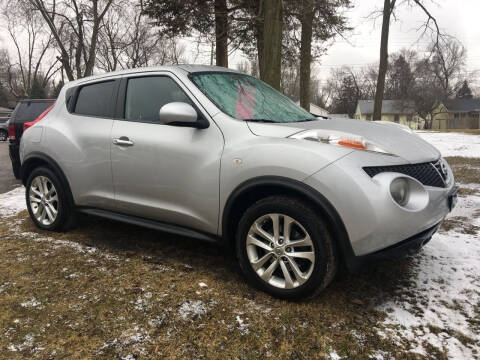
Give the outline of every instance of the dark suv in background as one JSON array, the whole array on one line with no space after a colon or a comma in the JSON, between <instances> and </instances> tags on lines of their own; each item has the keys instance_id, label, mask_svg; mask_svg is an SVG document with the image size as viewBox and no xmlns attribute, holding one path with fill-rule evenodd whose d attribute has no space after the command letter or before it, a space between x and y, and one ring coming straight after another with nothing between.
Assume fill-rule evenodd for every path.
<instances>
[{"instance_id":1,"label":"dark suv in background","mask_svg":"<svg viewBox=\"0 0 480 360\"><path fill-rule=\"evenodd\" d=\"M53 99L27 99L19 101L11 115L8 125L9 149L9 153L12 164L13 172L17 180L20 176L20 161L19 152L20 140L24 130L24 125L35 120L46 110L54 104L55 100Z\"/></svg>"},{"instance_id":2,"label":"dark suv in background","mask_svg":"<svg viewBox=\"0 0 480 360\"><path fill-rule=\"evenodd\" d=\"M12 112L13 111L7 108L1 107L0 108L0 141L6 141L8 137L8 134L7 123L9 119Z\"/></svg>"}]
</instances>

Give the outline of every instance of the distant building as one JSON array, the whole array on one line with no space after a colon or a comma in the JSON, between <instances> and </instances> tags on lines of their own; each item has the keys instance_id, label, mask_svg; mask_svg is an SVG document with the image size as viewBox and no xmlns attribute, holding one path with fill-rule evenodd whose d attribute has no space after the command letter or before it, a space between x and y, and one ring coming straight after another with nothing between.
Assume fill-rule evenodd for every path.
<instances>
[{"instance_id":1,"label":"distant building","mask_svg":"<svg viewBox=\"0 0 480 360\"><path fill-rule=\"evenodd\" d=\"M413 102L409 101L395 100L383 100L382 107L382 112L381 119L374 119L375 120L389 121L408 126L413 129L423 128L424 121L415 110ZM359 100L357 106L354 116L355 119L367 120L369 121L373 120L374 101L375 100Z\"/></svg>"},{"instance_id":2,"label":"distant building","mask_svg":"<svg viewBox=\"0 0 480 360\"><path fill-rule=\"evenodd\" d=\"M329 116L329 112L321 107L316 105L312 103L310 103L310 108L309 112L317 116ZM300 101L296 101L296 105L300 105Z\"/></svg>"},{"instance_id":3,"label":"distant building","mask_svg":"<svg viewBox=\"0 0 480 360\"><path fill-rule=\"evenodd\" d=\"M439 104L437 108L434 112L432 124L432 129L480 129L480 99L452 99Z\"/></svg>"}]
</instances>

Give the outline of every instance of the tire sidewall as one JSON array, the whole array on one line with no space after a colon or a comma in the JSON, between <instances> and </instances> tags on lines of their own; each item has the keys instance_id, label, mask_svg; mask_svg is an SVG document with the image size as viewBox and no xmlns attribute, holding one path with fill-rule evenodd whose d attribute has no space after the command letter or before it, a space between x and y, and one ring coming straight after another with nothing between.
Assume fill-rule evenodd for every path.
<instances>
[{"instance_id":1,"label":"tire sidewall","mask_svg":"<svg viewBox=\"0 0 480 360\"><path fill-rule=\"evenodd\" d=\"M26 185L26 195L27 209L29 213L31 218L37 227L43 230L52 231L61 229L66 220L68 216L68 205L65 191L64 187L54 172L49 169L44 167L40 167L32 171L28 178ZM58 199L58 210L57 216L55 220L52 224L48 225L41 224L35 217L31 208L29 199L30 195L30 188L33 181L37 176L42 176L47 178L51 181L55 188L57 193Z\"/></svg>"},{"instance_id":2,"label":"tire sidewall","mask_svg":"<svg viewBox=\"0 0 480 360\"><path fill-rule=\"evenodd\" d=\"M250 207L244 214L241 219L237 228L236 237L236 252L240 266L250 283L262 290L276 297L290 300L302 298L312 294L320 287L324 286L328 270L328 256L333 256L331 248L331 239L326 227L321 220L318 214L308 207L292 199L281 197L273 197L259 201ZM309 234L312 240L314 246L315 262L313 272L305 284L293 289L281 289L273 286L267 283L260 278L251 266L247 253L246 238L251 225L260 217L269 213L277 213L287 215L291 217L301 224Z\"/></svg>"}]
</instances>

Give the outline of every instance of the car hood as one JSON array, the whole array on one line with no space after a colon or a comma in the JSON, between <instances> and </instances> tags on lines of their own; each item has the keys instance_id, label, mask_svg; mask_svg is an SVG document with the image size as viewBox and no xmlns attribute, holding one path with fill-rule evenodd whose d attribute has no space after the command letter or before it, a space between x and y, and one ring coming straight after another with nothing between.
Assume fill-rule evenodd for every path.
<instances>
[{"instance_id":1,"label":"car hood","mask_svg":"<svg viewBox=\"0 0 480 360\"><path fill-rule=\"evenodd\" d=\"M248 125L253 134L258 136L277 137L288 137L304 130L317 130L315 129L341 131L361 136L368 140L373 142L383 149L412 163L425 162L437 160L440 156L440 152L433 146L419 137L418 135L399 126L392 126L392 124L386 124L369 121L338 118L329 118L313 121L290 123L266 123L248 122Z\"/></svg>"}]
</instances>

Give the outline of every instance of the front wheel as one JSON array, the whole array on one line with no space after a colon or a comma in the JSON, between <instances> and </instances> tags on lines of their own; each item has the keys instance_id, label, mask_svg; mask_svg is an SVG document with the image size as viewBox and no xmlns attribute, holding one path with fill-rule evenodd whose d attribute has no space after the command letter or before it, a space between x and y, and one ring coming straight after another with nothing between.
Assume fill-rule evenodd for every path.
<instances>
[{"instance_id":1,"label":"front wheel","mask_svg":"<svg viewBox=\"0 0 480 360\"><path fill-rule=\"evenodd\" d=\"M72 221L74 216L72 206L69 204L67 190L55 173L48 168L44 167L40 167L33 170L28 179L26 185L26 196L27 208L30 215L36 226L43 230L56 231L65 230Z\"/></svg>"},{"instance_id":2,"label":"front wheel","mask_svg":"<svg viewBox=\"0 0 480 360\"><path fill-rule=\"evenodd\" d=\"M240 266L249 283L276 297L287 299L296 299L312 295L324 289L331 281L335 274L337 266L337 258L332 238L324 222L318 212L307 204L294 198L279 196L273 196L257 201L243 215L238 226L236 236L236 251Z\"/></svg>"}]
</instances>

